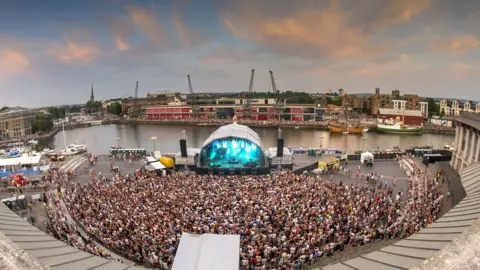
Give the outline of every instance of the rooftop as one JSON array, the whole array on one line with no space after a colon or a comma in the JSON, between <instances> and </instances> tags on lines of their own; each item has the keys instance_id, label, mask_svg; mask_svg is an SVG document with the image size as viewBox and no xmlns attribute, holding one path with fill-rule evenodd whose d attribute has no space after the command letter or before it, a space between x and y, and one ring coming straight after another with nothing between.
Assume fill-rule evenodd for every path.
<instances>
[{"instance_id":1,"label":"rooftop","mask_svg":"<svg viewBox=\"0 0 480 270\"><path fill-rule=\"evenodd\" d=\"M480 130L480 114L472 112L465 112L461 111L459 116L455 118L455 121L472 127L478 130Z\"/></svg>"},{"instance_id":2,"label":"rooftop","mask_svg":"<svg viewBox=\"0 0 480 270\"><path fill-rule=\"evenodd\" d=\"M380 108L379 110L379 114L386 115L399 115L412 116L423 117L423 115L421 111L413 110L402 110L390 109L386 109Z\"/></svg>"}]
</instances>

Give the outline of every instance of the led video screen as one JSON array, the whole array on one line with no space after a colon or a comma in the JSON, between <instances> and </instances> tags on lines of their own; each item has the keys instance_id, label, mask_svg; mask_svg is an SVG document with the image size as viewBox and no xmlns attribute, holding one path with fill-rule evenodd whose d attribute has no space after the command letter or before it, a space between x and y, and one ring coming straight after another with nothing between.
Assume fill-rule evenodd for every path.
<instances>
[{"instance_id":1,"label":"led video screen","mask_svg":"<svg viewBox=\"0 0 480 270\"><path fill-rule=\"evenodd\" d=\"M228 137L230 138L225 138L214 140L203 148L200 154L200 166L205 167L233 168L242 167L265 167L265 157L261 148L257 145L248 140L234 137Z\"/></svg>"}]
</instances>

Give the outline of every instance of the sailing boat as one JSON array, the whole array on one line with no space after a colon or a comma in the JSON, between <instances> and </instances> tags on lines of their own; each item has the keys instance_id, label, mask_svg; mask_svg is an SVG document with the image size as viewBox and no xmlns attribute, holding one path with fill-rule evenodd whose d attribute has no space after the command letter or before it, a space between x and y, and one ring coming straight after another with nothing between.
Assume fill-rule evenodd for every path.
<instances>
[{"instance_id":1,"label":"sailing boat","mask_svg":"<svg viewBox=\"0 0 480 270\"><path fill-rule=\"evenodd\" d=\"M86 150L86 145L76 143L76 144L67 145L66 142L65 131L64 126L64 122L62 122L62 130L64 142L64 148L60 153L60 154L65 156L68 155L75 155L79 153L87 151Z\"/></svg>"},{"instance_id":2,"label":"sailing boat","mask_svg":"<svg viewBox=\"0 0 480 270\"><path fill-rule=\"evenodd\" d=\"M357 124L354 126L348 124L348 109L345 109L345 123L344 125L338 124L329 124L329 128L331 133L341 133L345 135L350 134L361 134L366 132L369 130L364 127Z\"/></svg>"},{"instance_id":3,"label":"sailing boat","mask_svg":"<svg viewBox=\"0 0 480 270\"><path fill-rule=\"evenodd\" d=\"M401 122L397 121L394 122L386 120L384 124L378 124L377 127L377 132L387 133L391 133L412 134L420 134L424 131L424 127L422 126L408 126L404 124L405 112L406 111L403 111L402 120Z\"/></svg>"}]
</instances>

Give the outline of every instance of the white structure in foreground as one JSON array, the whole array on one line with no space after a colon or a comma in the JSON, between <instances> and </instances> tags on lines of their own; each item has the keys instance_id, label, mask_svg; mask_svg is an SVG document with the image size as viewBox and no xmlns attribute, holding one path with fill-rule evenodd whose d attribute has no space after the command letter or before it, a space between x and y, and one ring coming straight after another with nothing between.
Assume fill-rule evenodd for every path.
<instances>
[{"instance_id":1,"label":"white structure in foreground","mask_svg":"<svg viewBox=\"0 0 480 270\"><path fill-rule=\"evenodd\" d=\"M469 112L461 112L461 114L455 119L456 125L455 143L454 146L455 150L452 157L451 165L457 172L468 166L472 164L480 161L480 114Z\"/></svg>"},{"instance_id":2,"label":"white structure in foreground","mask_svg":"<svg viewBox=\"0 0 480 270\"><path fill-rule=\"evenodd\" d=\"M172 270L198 270L202 269L209 270L239 270L240 258L239 254L240 248L240 235L226 235L208 234L198 235L183 233L180 242L173 264Z\"/></svg>"}]
</instances>

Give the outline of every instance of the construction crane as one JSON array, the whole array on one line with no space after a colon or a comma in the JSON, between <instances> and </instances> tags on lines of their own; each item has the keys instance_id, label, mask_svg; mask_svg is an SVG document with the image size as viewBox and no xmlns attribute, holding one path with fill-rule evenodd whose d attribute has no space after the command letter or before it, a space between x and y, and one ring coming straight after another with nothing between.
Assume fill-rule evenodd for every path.
<instances>
[{"instance_id":1,"label":"construction crane","mask_svg":"<svg viewBox=\"0 0 480 270\"><path fill-rule=\"evenodd\" d=\"M248 92L245 94L242 106L243 114L243 119L248 120L250 120L251 114L251 108L253 88L254 77L254 73L255 69L252 69L251 72L249 87Z\"/></svg>"},{"instance_id":2,"label":"construction crane","mask_svg":"<svg viewBox=\"0 0 480 270\"><path fill-rule=\"evenodd\" d=\"M189 87L189 93L188 97L190 101L191 110L192 116L192 118L198 118L199 112L198 100L194 92L193 91L192 83L191 82L190 75L187 75Z\"/></svg>"},{"instance_id":3,"label":"construction crane","mask_svg":"<svg viewBox=\"0 0 480 270\"><path fill-rule=\"evenodd\" d=\"M135 95L133 101L133 105L131 109L130 110L130 117L135 118L139 116L140 114L140 110L138 100L138 81L136 81L135 91Z\"/></svg>"},{"instance_id":4,"label":"construction crane","mask_svg":"<svg viewBox=\"0 0 480 270\"><path fill-rule=\"evenodd\" d=\"M279 90L277 89L273 73L272 71L269 71L271 80L271 85L275 101L275 105L276 115L277 120L281 121L283 119L283 115L285 108L284 100L283 99Z\"/></svg>"}]
</instances>

